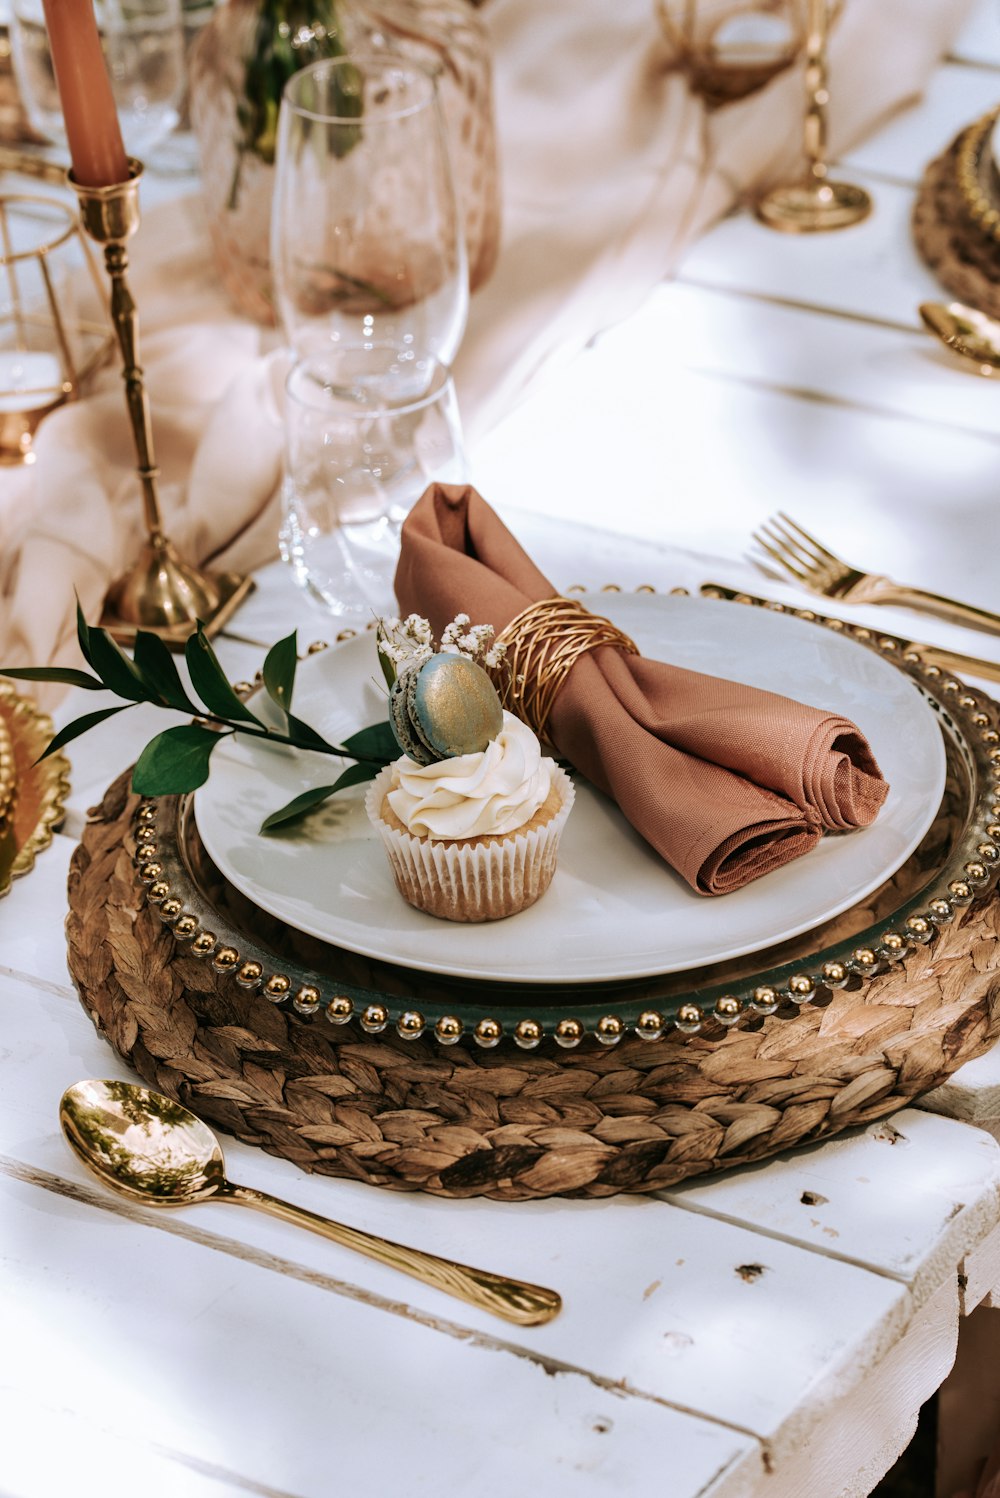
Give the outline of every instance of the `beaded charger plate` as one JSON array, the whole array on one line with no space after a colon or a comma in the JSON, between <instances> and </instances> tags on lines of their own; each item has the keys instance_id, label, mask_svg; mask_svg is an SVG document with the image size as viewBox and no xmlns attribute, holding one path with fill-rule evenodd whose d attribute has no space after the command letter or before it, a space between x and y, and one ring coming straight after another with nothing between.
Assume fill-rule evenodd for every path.
<instances>
[{"instance_id":1,"label":"beaded charger plate","mask_svg":"<svg viewBox=\"0 0 1000 1498\"><path fill-rule=\"evenodd\" d=\"M820 627L848 633L910 674L937 712L947 748L948 776L940 810L918 848L885 884L829 922L763 952L665 977L569 990L461 982L332 949L256 909L211 866L183 801L140 802L120 780L96 811L74 860L70 886L69 963L84 1004L108 1039L147 1081L223 1128L307 1168L402 1189L516 1200L560 1194L597 1196L656 1189L695 1174L747 1161L875 1119L934 1086L989 1045L1000 1030L1000 904L993 892L1000 849L1000 708L922 658L919 647L796 610Z\"/></svg>"}]
</instances>

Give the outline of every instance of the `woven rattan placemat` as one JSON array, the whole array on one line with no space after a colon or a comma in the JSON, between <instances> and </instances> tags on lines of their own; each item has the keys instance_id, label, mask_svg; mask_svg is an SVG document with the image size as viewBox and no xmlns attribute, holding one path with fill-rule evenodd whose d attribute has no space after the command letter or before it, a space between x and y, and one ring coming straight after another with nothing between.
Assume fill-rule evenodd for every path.
<instances>
[{"instance_id":1,"label":"woven rattan placemat","mask_svg":"<svg viewBox=\"0 0 1000 1498\"><path fill-rule=\"evenodd\" d=\"M914 241L921 256L942 286L951 296L994 317L1000 318L1000 243L973 220L959 177L959 159L968 133L964 131L925 170L917 195L912 222Z\"/></svg>"},{"instance_id":2,"label":"woven rattan placemat","mask_svg":"<svg viewBox=\"0 0 1000 1498\"><path fill-rule=\"evenodd\" d=\"M976 901L899 967L786 1016L755 1017L728 1032L712 1022L697 1036L670 1033L654 1044L631 1034L609 1049L591 1038L569 1053L549 1045L527 1054L506 1043L490 1051L380 1035L300 1017L198 959L160 919L135 876L135 799L124 776L94 812L72 863L69 891L69 965L84 1005L100 1031L148 1084L187 1105L218 1128L314 1171L454 1197L481 1195L512 1201L566 1194L594 1197L655 1190L695 1175L754 1160L876 1119L941 1083L952 1071L987 1048L1000 1030L1000 900L993 894Z\"/></svg>"}]
</instances>

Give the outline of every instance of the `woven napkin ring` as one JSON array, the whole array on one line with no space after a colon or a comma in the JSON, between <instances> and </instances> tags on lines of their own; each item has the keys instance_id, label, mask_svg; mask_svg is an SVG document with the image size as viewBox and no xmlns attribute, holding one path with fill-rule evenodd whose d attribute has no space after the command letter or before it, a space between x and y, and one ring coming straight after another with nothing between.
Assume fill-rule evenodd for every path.
<instances>
[{"instance_id":1,"label":"woven napkin ring","mask_svg":"<svg viewBox=\"0 0 1000 1498\"><path fill-rule=\"evenodd\" d=\"M542 742L554 748L547 734L547 724L554 702L570 671L582 654L607 645L635 654L640 653L633 641L606 618L591 613L579 602L557 596L536 602L515 616L500 633L498 640L506 649L498 687L505 707L530 726Z\"/></svg>"}]
</instances>

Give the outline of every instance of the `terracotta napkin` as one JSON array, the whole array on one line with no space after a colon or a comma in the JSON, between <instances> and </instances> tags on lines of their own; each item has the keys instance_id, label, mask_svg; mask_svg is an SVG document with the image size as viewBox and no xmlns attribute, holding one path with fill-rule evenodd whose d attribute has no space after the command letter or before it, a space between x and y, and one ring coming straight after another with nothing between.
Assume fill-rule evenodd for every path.
<instances>
[{"instance_id":1,"label":"terracotta napkin","mask_svg":"<svg viewBox=\"0 0 1000 1498\"><path fill-rule=\"evenodd\" d=\"M634 827L697 892L716 895L735 890L806 852L826 830L868 826L889 790L862 733L846 719L768 692L603 646L576 661L555 701L548 727L558 751L617 804ZM470 487L431 485L405 522L395 584L401 612L426 615L437 633L460 611L499 630L530 604L556 593L486 502Z\"/></svg>"}]
</instances>

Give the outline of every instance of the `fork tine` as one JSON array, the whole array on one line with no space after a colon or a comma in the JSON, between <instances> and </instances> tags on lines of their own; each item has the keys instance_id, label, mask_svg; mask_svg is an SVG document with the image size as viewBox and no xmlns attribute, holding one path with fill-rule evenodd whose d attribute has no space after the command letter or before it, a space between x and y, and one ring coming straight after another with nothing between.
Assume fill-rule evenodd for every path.
<instances>
[{"instance_id":1,"label":"fork tine","mask_svg":"<svg viewBox=\"0 0 1000 1498\"><path fill-rule=\"evenodd\" d=\"M774 517L771 517L769 523L762 528L772 543L783 553L806 569L806 573L813 573L823 567L822 559L807 550L803 544Z\"/></svg>"},{"instance_id":2,"label":"fork tine","mask_svg":"<svg viewBox=\"0 0 1000 1498\"><path fill-rule=\"evenodd\" d=\"M810 546L818 556L829 563L839 567L845 565L840 558L831 552L815 538L784 512L778 512L779 518Z\"/></svg>"},{"instance_id":3,"label":"fork tine","mask_svg":"<svg viewBox=\"0 0 1000 1498\"><path fill-rule=\"evenodd\" d=\"M792 553L809 571L815 571L823 568L825 564L822 555L806 546L791 529L786 526L779 517L771 517L770 524L773 528L770 533L773 540L786 551Z\"/></svg>"},{"instance_id":4,"label":"fork tine","mask_svg":"<svg viewBox=\"0 0 1000 1498\"><path fill-rule=\"evenodd\" d=\"M753 539L761 548L787 572L798 581L804 583L808 581L808 574L798 565L797 560L788 554L786 550L772 544L770 539L771 533L767 532L765 527L761 532L753 532Z\"/></svg>"}]
</instances>

